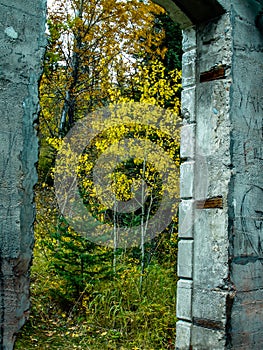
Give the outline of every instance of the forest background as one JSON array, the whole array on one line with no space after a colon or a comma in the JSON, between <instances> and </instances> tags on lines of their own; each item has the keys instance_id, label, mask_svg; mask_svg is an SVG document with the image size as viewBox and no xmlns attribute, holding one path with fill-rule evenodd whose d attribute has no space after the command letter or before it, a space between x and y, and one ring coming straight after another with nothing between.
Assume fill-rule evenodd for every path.
<instances>
[{"instance_id":1,"label":"forest background","mask_svg":"<svg viewBox=\"0 0 263 350\"><path fill-rule=\"evenodd\" d=\"M114 194L114 203L132 200L136 191L141 190L141 201L138 208L131 213L119 213L116 204L111 211L99 199L99 193L92 181L92 172L99 157L111 147L125 138L148 141L163 149L176 168L180 166L178 129L171 135L149 124L148 120L154 117L151 109L145 108L145 123L124 123L122 128L110 125L87 146L79 159L78 172L79 190L85 207L99 221L113 228L113 246L97 244L75 231L62 214L58 205L54 183L57 155L63 145L64 138L77 122L88 115L97 115L98 111L110 110L119 111L119 118L123 119L133 110L133 119L142 114L141 106L149 106L160 111L162 118L173 118L166 121L177 126L180 122L181 57L181 30L160 7L148 1L132 0L56 0L48 11L47 34L48 43L44 63L44 71L40 84L40 103L39 126L40 154L38 169L39 179L36 189L36 211L34 259L31 271L31 296L32 308L29 320L17 339L16 349L96 349L174 349L176 319L175 302L176 291L177 217L176 207L170 224L150 240L145 240L146 229L150 219L156 215L165 191L160 172L160 158L149 162L148 150L139 151L137 156L122 162L114 170L110 178L110 189ZM141 244L124 248L117 245L118 231L124 227L137 227L141 234ZM169 187L169 194L174 197L178 195L178 180L175 185ZM67 172L70 162L69 163L59 171Z\"/></svg>"}]
</instances>

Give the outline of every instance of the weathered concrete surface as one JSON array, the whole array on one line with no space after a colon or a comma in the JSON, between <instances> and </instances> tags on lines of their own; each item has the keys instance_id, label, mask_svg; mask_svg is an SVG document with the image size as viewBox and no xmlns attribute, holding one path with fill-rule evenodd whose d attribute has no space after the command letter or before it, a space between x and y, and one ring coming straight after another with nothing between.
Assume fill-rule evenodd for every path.
<instances>
[{"instance_id":1,"label":"weathered concrete surface","mask_svg":"<svg viewBox=\"0 0 263 350\"><path fill-rule=\"evenodd\" d=\"M33 242L33 225L34 217L33 194L33 187L37 180L35 165L38 155L38 149L36 133L34 126L37 118L38 106L38 83L41 72L41 62L44 51L45 9L45 0L26 1L22 0L0 0L0 110L1 116L0 139L0 350L13 350L15 334L25 322L29 308L29 266L31 261Z\"/></svg>"},{"instance_id":2,"label":"weathered concrete surface","mask_svg":"<svg viewBox=\"0 0 263 350\"><path fill-rule=\"evenodd\" d=\"M246 6L242 6L235 0L235 16L233 16L233 82L231 92L232 96L231 115L232 130L231 135L231 149L233 172L229 192L229 218L230 222L229 231L231 254L231 279L236 289L236 293L231 310L231 326L229 340L231 346L235 349L245 350L249 348L257 350L263 349L263 91L262 87L263 79L263 33L255 25L255 17L262 10L263 2L249 1Z\"/></svg>"},{"instance_id":3,"label":"weathered concrete surface","mask_svg":"<svg viewBox=\"0 0 263 350\"><path fill-rule=\"evenodd\" d=\"M187 349L219 350L224 349L263 350L263 167L263 157L263 94L262 90L263 74L263 18L258 15L262 12L263 4L262 0L219 0L189 1L173 0L168 7L172 10L174 3L179 9L175 16L184 28L188 25L187 19L181 17L180 9L193 25L185 29L183 34L183 77L182 112L184 120L181 136L181 156L185 161L181 166L181 199L179 218L178 288L177 299L177 315L178 319L176 347L181 350Z\"/></svg>"}]
</instances>

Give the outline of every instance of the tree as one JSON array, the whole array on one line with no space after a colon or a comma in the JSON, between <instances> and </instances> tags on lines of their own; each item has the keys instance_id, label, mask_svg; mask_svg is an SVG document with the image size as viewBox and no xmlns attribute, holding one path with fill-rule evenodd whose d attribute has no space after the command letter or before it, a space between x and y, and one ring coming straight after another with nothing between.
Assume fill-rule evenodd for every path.
<instances>
[{"instance_id":1,"label":"tree","mask_svg":"<svg viewBox=\"0 0 263 350\"><path fill-rule=\"evenodd\" d=\"M132 75L138 64L134 59L134 55L139 51L149 49L151 44L158 48L158 43L163 35L162 31L153 36L150 29L153 25L154 17L151 13L159 13L164 12L161 8L151 3L145 3L138 0L124 1L88 0L58 0L53 8L49 10L48 26L49 30L49 42L45 62L45 70L43 96L48 95L48 100L42 98L42 116L45 121L47 133L51 133L63 137L76 121L87 113L106 104L108 99L107 91L113 83L127 78L127 71ZM147 38L147 43L142 43L139 39L143 36ZM56 114L50 121L49 110Z\"/></svg>"},{"instance_id":2,"label":"tree","mask_svg":"<svg viewBox=\"0 0 263 350\"><path fill-rule=\"evenodd\" d=\"M51 239L45 241L47 247L52 253L51 269L60 275L64 279L66 283L63 290L61 291L56 290L56 293L65 300L77 300L82 296L83 292L91 292L94 285L103 279L112 277L112 271L110 262L112 261L112 252L108 249L102 248L87 240L84 240L82 236L78 235L68 224L62 215L58 222L58 224L51 233Z\"/></svg>"},{"instance_id":3,"label":"tree","mask_svg":"<svg viewBox=\"0 0 263 350\"><path fill-rule=\"evenodd\" d=\"M142 104L162 107L169 110L170 114L179 115L180 71L167 69L163 63L167 50L163 42L166 33L161 29L155 30L156 24L155 16L164 12L158 6L134 0L127 2L106 2L105 0L79 1L69 0L64 3L59 1L49 16L49 43L45 63L45 74L42 80L41 88L42 124L40 128L43 136L53 148L55 155L66 132L88 112L97 111L99 107L107 106L114 109L117 104L127 109L127 104L138 102ZM98 194L89 178L95 162L101 153L123 137L147 139L157 144L170 154L177 168L179 164L179 142L176 136L173 140L159 130L146 126L152 116L148 114L141 126L124 125L124 129L108 126L107 130L96 139L85 152L80 162L80 187L85 204L95 217L103 222L112 224L114 228L114 256L113 267L116 272L118 231L121 226L134 224L140 226L141 240L141 276L143 276L146 264L156 245L150 247L149 254L145 251L146 229L150 218L158 208L158 204L162 195L162 186L158 171L147 160L147 149L137 159L126 162L113 172L112 184L115 195L115 204L119 200L130 200L132 195L131 191L132 177L141 185L141 198L145 197L147 191L142 183L148 183L152 188L149 198L133 215L117 214L117 206L111 211L97 201ZM69 248L69 244L64 242L62 232L68 237L68 228L57 224L55 244L61 249L61 254L57 254L54 243L49 244L57 259L63 256ZM85 239L78 237L70 233L72 254L83 254L77 241ZM87 250L91 260L94 246ZM40 150L48 154L47 145ZM61 172L67 172L67 165ZM60 266L56 264L56 268L61 272ZM53 165L54 155L49 164ZM177 192L178 186L173 187ZM170 195L174 194L172 189ZM176 124L176 119L172 123ZM142 287L142 277L140 283Z\"/></svg>"},{"instance_id":4,"label":"tree","mask_svg":"<svg viewBox=\"0 0 263 350\"><path fill-rule=\"evenodd\" d=\"M160 32L164 32L164 35L159 46L160 50L165 50L165 56L161 60L167 72L177 69L177 70L181 70L182 66L182 32L180 28L178 23L176 23L169 17L167 13L156 13L155 16L155 24L153 30Z\"/></svg>"},{"instance_id":5,"label":"tree","mask_svg":"<svg viewBox=\"0 0 263 350\"><path fill-rule=\"evenodd\" d=\"M153 34L154 15L165 12L159 6L137 0L126 1L86 0L57 0L49 10L48 17L48 45L45 57L44 72L40 86L40 101L41 105L40 122L40 139L41 145L40 150L39 173L41 179L52 185L52 178L50 170L54 165L56 151L52 145L57 144L57 137L62 138L77 120L83 117L88 113L109 103L110 97L109 92L114 84L123 95L131 94L131 90L136 90L132 78L137 71L142 60L141 56L144 51L151 52L154 45L158 52L158 43L164 36L163 30ZM143 42L140 38L147 38Z\"/></svg>"}]
</instances>

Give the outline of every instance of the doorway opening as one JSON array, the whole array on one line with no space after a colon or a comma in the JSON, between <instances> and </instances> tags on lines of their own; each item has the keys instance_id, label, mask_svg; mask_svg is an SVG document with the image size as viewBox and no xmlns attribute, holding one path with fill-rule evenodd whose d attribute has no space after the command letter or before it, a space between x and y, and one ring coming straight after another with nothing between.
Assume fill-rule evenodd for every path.
<instances>
[{"instance_id":1,"label":"doorway opening","mask_svg":"<svg viewBox=\"0 0 263 350\"><path fill-rule=\"evenodd\" d=\"M179 142L181 75L181 30L161 7L148 2L133 1L129 2L96 0L92 1L69 1L54 1L50 6L47 24L48 46L45 58L44 71L40 86L40 141L39 182L36 188L37 217L35 229L36 239L31 289L32 297L32 315L17 343L18 348L41 347L95 349L101 348L148 349L173 348L175 340L176 310L176 266L178 219L177 212L179 193ZM70 198L72 168L76 171L77 189L84 207L100 225L89 223L75 211L75 194ZM104 125L96 125L98 120L103 121ZM138 232L138 238L134 245L134 238Z\"/></svg>"}]
</instances>

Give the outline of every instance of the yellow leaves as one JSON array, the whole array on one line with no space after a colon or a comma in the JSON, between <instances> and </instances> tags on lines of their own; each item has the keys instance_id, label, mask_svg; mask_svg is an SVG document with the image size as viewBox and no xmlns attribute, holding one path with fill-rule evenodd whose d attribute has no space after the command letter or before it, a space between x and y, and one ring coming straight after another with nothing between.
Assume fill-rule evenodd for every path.
<instances>
[{"instance_id":1,"label":"yellow leaves","mask_svg":"<svg viewBox=\"0 0 263 350\"><path fill-rule=\"evenodd\" d=\"M73 175L77 173L77 182L85 204L95 217L102 221L105 220L107 206L117 200L124 202L135 199L140 202L135 195L144 181L148 186L146 195L157 200L165 193L158 172L166 172L169 164L176 175L180 162L177 156L179 145L179 137L176 129L180 105L179 97L181 73L176 71L168 72L159 58L164 58L167 48L159 45L164 37L164 31L155 32L154 27L154 18L156 13L164 13L163 9L147 1L133 0L129 1L121 0L116 1L96 0L84 1L81 9L79 1L69 0L65 3L61 0L56 1L61 5L58 13L49 14L53 35L48 51L50 55L47 59L47 73L43 78L40 88L41 98L41 133L46 140L56 151L60 151L61 139L57 137L62 123L66 124L64 130L59 135L65 134L71 126L86 115L96 111L90 125L96 136L91 143L80 155L69 149L65 149L63 155L65 162L57 167L57 174L66 174L72 170ZM120 157L123 168L114 168L110 174L111 166L106 162L100 166L109 173L106 185L94 184L94 169L101 155L108 155L111 151ZM65 190L60 194L66 196L65 203L69 205L74 201L75 191L65 180ZM176 176L167 178L166 190L172 195L177 191L178 183ZM129 143L128 147L134 159L127 167L128 160L123 158L125 138ZM111 115L108 122L100 113L100 108L107 106ZM105 200L104 192L111 193L110 199ZM81 134L75 143L79 143L84 138ZM132 139L140 140L136 153L137 144ZM159 113L159 106L166 110ZM165 134L172 136L174 143ZM130 114L137 117L130 119ZM143 168L143 161L148 164ZM69 108L73 114L69 115ZM153 59L145 59L146 56Z\"/></svg>"},{"instance_id":2,"label":"yellow leaves","mask_svg":"<svg viewBox=\"0 0 263 350\"><path fill-rule=\"evenodd\" d=\"M117 200L126 201L134 197L131 191L131 187L133 184L133 180L128 178L125 174L118 172L116 172L111 175L112 186L111 186L114 193L115 193L116 197Z\"/></svg>"},{"instance_id":3,"label":"yellow leaves","mask_svg":"<svg viewBox=\"0 0 263 350\"><path fill-rule=\"evenodd\" d=\"M92 142L87 145L87 134L83 133L76 134L76 143L85 144L86 148L80 157L74 154L70 155L70 150L65 149L65 165L57 168L58 174L72 170L71 164L76 167L78 174L78 184L87 209L95 218L103 223L108 222L106 210L115 210L118 205L123 206L130 200L128 213L134 208L138 209L146 206L146 212L154 206L156 207L163 197L170 200L178 196L179 166L178 152L179 146L179 139L176 128L177 117L169 110L165 110L153 105L130 102L125 104L113 104L106 110L107 118L103 120L103 111L98 111L90 116L87 120L81 120L83 130L87 129L84 123L88 123L88 128L97 136L92 138ZM106 227L101 229L100 236L107 235ZM71 187L66 192L67 199L70 195ZM161 181L164 174L165 181ZM149 201L145 204L145 197ZM63 184L69 182L64 180ZM137 213L137 223L139 218Z\"/></svg>"},{"instance_id":4,"label":"yellow leaves","mask_svg":"<svg viewBox=\"0 0 263 350\"><path fill-rule=\"evenodd\" d=\"M147 52L153 57L164 57L168 48L159 46L164 36L164 31L157 32L153 30L155 15L165 13L164 9L149 1L133 0L129 1L121 0L116 1L100 0L93 0L81 2L73 0L66 1L56 0L56 6L49 11L49 25L52 32L46 58L46 75L44 75L40 86L42 115L40 128L45 137L50 133L52 137L57 135L62 113L66 100L66 93L70 90L74 106L75 120L82 118L85 114L106 105L109 101L120 103L139 100L138 94L143 102L167 107L167 98L174 107L174 112L179 113L179 105L177 98L173 99L175 89L169 82L173 77L173 73L169 73L169 78L165 73L165 69L157 59L148 66L140 67L141 59L134 59Z\"/></svg>"},{"instance_id":5,"label":"yellow leaves","mask_svg":"<svg viewBox=\"0 0 263 350\"><path fill-rule=\"evenodd\" d=\"M180 101L179 100L178 92L181 88L181 72L175 71L171 71L168 73L166 73L165 68L162 62L157 60L153 60L145 65L139 66L137 74L133 78L133 83L141 94L140 101L144 103L150 103L148 104L158 105L162 107L167 107L167 103L169 103L169 108L174 110L175 114L179 114Z\"/></svg>"},{"instance_id":6,"label":"yellow leaves","mask_svg":"<svg viewBox=\"0 0 263 350\"><path fill-rule=\"evenodd\" d=\"M55 150L59 150L61 146L63 141L61 141L63 140L55 137L51 138L53 137L49 137L48 136L47 141Z\"/></svg>"}]
</instances>

